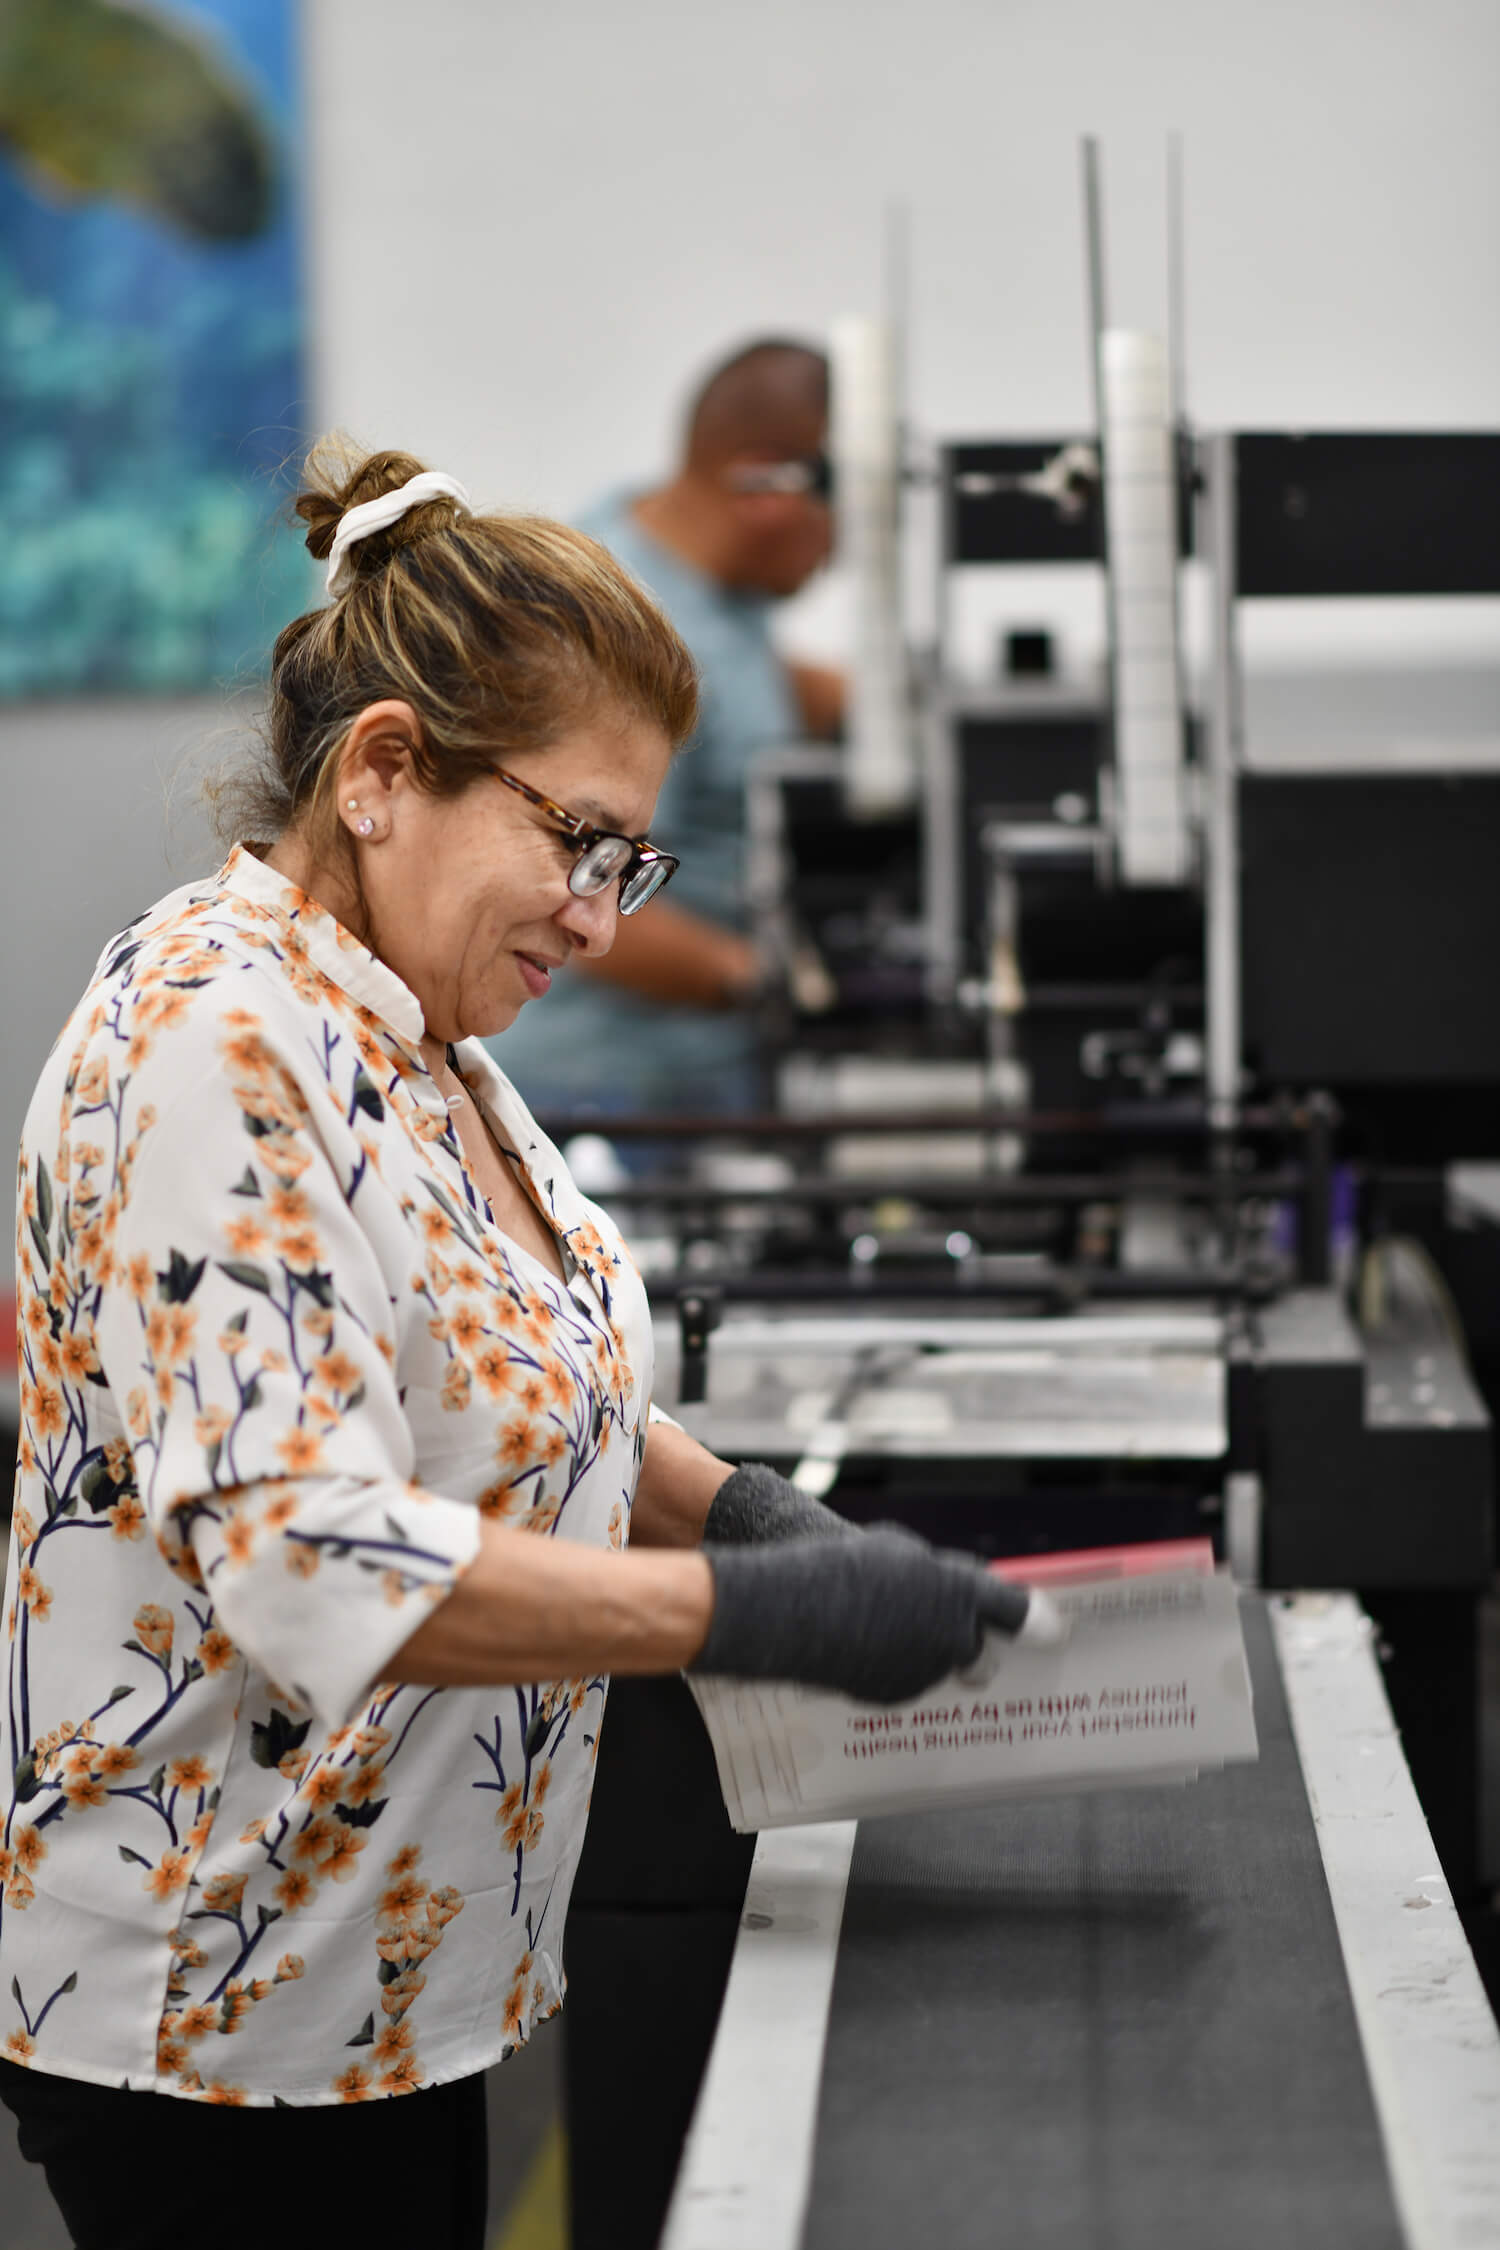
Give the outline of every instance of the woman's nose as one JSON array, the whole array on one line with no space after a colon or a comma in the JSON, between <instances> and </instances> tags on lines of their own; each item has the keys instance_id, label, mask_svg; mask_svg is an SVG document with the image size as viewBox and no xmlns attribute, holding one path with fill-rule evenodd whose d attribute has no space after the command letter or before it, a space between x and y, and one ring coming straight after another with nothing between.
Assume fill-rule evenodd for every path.
<instances>
[{"instance_id":1,"label":"woman's nose","mask_svg":"<svg viewBox=\"0 0 1500 2250\"><path fill-rule=\"evenodd\" d=\"M590 958L607 954L615 940L618 917L618 883L611 882L599 893L581 897L570 892L554 919L573 936L578 950Z\"/></svg>"}]
</instances>

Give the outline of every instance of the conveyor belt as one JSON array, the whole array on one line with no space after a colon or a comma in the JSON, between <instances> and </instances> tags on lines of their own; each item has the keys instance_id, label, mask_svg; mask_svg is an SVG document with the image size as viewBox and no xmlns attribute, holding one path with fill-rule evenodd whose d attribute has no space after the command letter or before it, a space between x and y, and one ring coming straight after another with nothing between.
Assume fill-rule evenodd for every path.
<instances>
[{"instance_id":1,"label":"conveyor belt","mask_svg":"<svg viewBox=\"0 0 1500 2250\"><path fill-rule=\"evenodd\" d=\"M1266 1603L1245 1605L1262 1759L1177 1792L1130 1792L862 1824L849 1861L848 1828L804 1829L761 1839L724 2014L664 2242L679 2250L901 2250L927 2242L951 2250L1325 2249L1434 2250L1500 2240L1500 2046L1406 1773L1358 1608L1346 1596L1278 1605L1279 1661ZM799 2013L792 1996L828 1983L834 1985L813 2128L823 2005ZM1283 1679L1294 1689L1295 1742Z\"/></svg>"},{"instance_id":2,"label":"conveyor belt","mask_svg":"<svg viewBox=\"0 0 1500 2250\"><path fill-rule=\"evenodd\" d=\"M997 2243L1075 2250L1162 2250L1173 2244L1252 2250L1347 2243L1378 2250L1403 2244L1322 1866L1263 1608L1245 1617L1262 1756L1258 1765L1206 1778L1185 1795L1128 1792L862 1826L854 1853L833 1994L806 2242L811 2250L882 2250L927 2241L954 2250L993 2250Z\"/></svg>"}]
</instances>

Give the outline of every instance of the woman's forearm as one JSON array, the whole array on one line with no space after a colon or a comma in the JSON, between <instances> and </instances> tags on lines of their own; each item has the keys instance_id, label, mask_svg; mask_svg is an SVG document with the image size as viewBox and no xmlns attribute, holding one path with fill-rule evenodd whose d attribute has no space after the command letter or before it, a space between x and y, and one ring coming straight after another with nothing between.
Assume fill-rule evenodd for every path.
<instances>
[{"instance_id":1,"label":"woman's forearm","mask_svg":"<svg viewBox=\"0 0 1500 2250\"><path fill-rule=\"evenodd\" d=\"M486 1522L475 1559L441 1603L400 1648L384 1675L395 1682L449 1686L506 1685L578 1676L669 1673L686 1666L703 1646L714 1608L713 1579L706 1559L691 1552L615 1553Z\"/></svg>"},{"instance_id":2,"label":"woman's forearm","mask_svg":"<svg viewBox=\"0 0 1500 2250\"><path fill-rule=\"evenodd\" d=\"M632 1507L630 1538L631 1548L692 1548L701 1544L705 1520L716 1492L732 1472L732 1465L715 1456L673 1421L652 1421L648 1429L647 1442Z\"/></svg>"},{"instance_id":3,"label":"woman's forearm","mask_svg":"<svg viewBox=\"0 0 1500 2250\"><path fill-rule=\"evenodd\" d=\"M506 1684L599 1673L663 1673L682 1669L701 1649L713 1614L713 1583L707 1563L696 1553L710 1503L732 1469L675 1424L651 1423L631 1515L631 1551L622 1555L486 1522L475 1560L443 1601L402 1646L385 1676L405 1682L440 1685Z\"/></svg>"}]
</instances>

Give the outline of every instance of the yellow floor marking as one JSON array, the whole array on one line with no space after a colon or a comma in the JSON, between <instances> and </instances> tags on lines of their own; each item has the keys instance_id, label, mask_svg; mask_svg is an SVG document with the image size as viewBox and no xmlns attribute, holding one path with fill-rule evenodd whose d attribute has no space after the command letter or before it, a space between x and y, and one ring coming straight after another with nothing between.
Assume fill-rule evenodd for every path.
<instances>
[{"instance_id":1,"label":"yellow floor marking","mask_svg":"<svg viewBox=\"0 0 1500 2250\"><path fill-rule=\"evenodd\" d=\"M555 2121L548 2129L509 2213L491 2245L491 2250L568 2250L566 2167L566 2144L561 2124Z\"/></svg>"}]
</instances>

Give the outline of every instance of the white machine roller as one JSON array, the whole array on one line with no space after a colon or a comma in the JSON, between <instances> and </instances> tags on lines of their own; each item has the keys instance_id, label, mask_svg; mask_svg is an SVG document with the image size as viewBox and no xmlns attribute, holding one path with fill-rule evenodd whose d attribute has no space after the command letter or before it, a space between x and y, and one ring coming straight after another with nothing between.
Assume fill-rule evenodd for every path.
<instances>
[{"instance_id":1,"label":"white machine roller","mask_svg":"<svg viewBox=\"0 0 1500 2250\"><path fill-rule=\"evenodd\" d=\"M1191 859L1184 761L1184 729L1178 653L1176 495L1167 350L1162 338L1110 328L1099 339L1105 533L1112 627L1116 852L1119 878L1128 885L1173 885L1188 880Z\"/></svg>"},{"instance_id":2,"label":"white machine roller","mask_svg":"<svg viewBox=\"0 0 1500 2250\"><path fill-rule=\"evenodd\" d=\"M917 776L915 734L902 611L900 509L903 466L897 347L891 324L852 318L835 322L830 337L831 385L830 445L837 501L839 549L853 592L853 641L847 719L846 797L852 812L865 818L901 810L914 800Z\"/></svg>"},{"instance_id":3,"label":"white machine roller","mask_svg":"<svg viewBox=\"0 0 1500 2250\"><path fill-rule=\"evenodd\" d=\"M1010 480L1069 515L1081 504L1081 489L1102 473L1113 705L1113 786L1109 846L1114 878L1127 886L1172 886L1192 879L1195 864L1179 657L1173 353L1161 337L1104 325L1103 261L1096 147L1083 144L1100 450L1070 446L1039 474ZM840 563L851 588L853 619L844 782L847 805L856 817L876 817L912 806L918 796L920 727L903 613L901 550L903 486L918 479L905 449L899 320L840 319L832 326L830 443ZM1176 297L1176 173L1174 164L1172 218Z\"/></svg>"}]
</instances>

